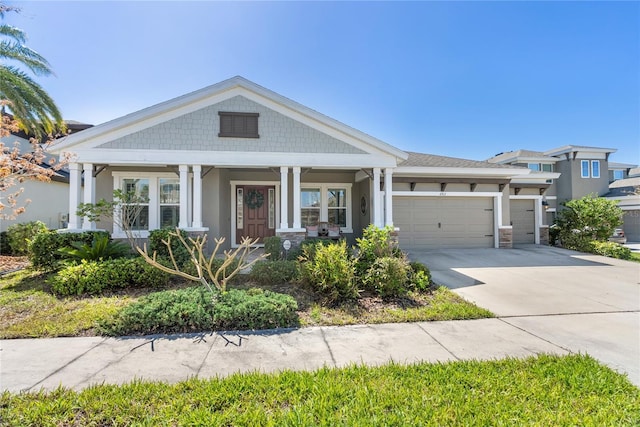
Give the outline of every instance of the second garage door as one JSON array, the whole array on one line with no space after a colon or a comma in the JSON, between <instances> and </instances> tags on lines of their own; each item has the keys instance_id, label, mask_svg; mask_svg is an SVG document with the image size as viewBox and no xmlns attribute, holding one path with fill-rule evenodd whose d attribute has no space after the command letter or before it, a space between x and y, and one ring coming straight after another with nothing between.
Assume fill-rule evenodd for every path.
<instances>
[{"instance_id":1,"label":"second garage door","mask_svg":"<svg viewBox=\"0 0 640 427\"><path fill-rule=\"evenodd\" d=\"M630 210L624 212L623 223L623 228L628 242L640 242L640 210Z\"/></svg>"},{"instance_id":2,"label":"second garage door","mask_svg":"<svg viewBox=\"0 0 640 427\"><path fill-rule=\"evenodd\" d=\"M393 208L394 224L400 229L399 234L400 246L404 248L449 248L494 247L494 224L493 199L488 197L419 197L393 197Z\"/></svg>"},{"instance_id":3,"label":"second garage door","mask_svg":"<svg viewBox=\"0 0 640 427\"><path fill-rule=\"evenodd\" d=\"M510 206L511 224L513 228L513 244L531 244L535 243L535 221L534 200L528 199L519 199L513 200L510 200Z\"/></svg>"}]
</instances>

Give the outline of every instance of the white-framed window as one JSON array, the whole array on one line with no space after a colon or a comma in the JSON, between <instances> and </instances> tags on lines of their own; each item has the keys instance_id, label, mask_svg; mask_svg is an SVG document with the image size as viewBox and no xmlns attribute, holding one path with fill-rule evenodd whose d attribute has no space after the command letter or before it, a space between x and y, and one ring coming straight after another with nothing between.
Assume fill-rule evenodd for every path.
<instances>
[{"instance_id":1,"label":"white-framed window","mask_svg":"<svg viewBox=\"0 0 640 427\"><path fill-rule=\"evenodd\" d=\"M581 163L581 177L584 178L589 178L590 176L590 164L589 160L582 160Z\"/></svg>"},{"instance_id":2,"label":"white-framed window","mask_svg":"<svg viewBox=\"0 0 640 427\"><path fill-rule=\"evenodd\" d=\"M301 183L301 222L303 227L310 225L314 225L320 222L327 222L339 225L343 232L352 232L352 219L351 184L331 184Z\"/></svg>"},{"instance_id":3,"label":"white-framed window","mask_svg":"<svg viewBox=\"0 0 640 427\"><path fill-rule=\"evenodd\" d=\"M591 177L594 178L600 178L600 161L598 160L592 160L591 163Z\"/></svg>"},{"instance_id":4,"label":"white-framed window","mask_svg":"<svg viewBox=\"0 0 640 427\"><path fill-rule=\"evenodd\" d=\"M130 195L137 201L133 204L123 203L120 211L120 215L123 220L128 222L131 230L139 231L140 230L148 230L149 222L149 179L145 178L123 178L121 189L126 195Z\"/></svg>"},{"instance_id":5,"label":"white-framed window","mask_svg":"<svg viewBox=\"0 0 640 427\"><path fill-rule=\"evenodd\" d=\"M543 172L553 172L553 164L546 164L542 163L541 166Z\"/></svg>"},{"instance_id":6,"label":"white-framed window","mask_svg":"<svg viewBox=\"0 0 640 427\"><path fill-rule=\"evenodd\" d=\"M125 192L133 192L147 202L141 203L142 207L138 216L132 220L131 227L139 237L147 237L150 230L166 227L174 227L179 224L180 200L180 186L179 179L175 173L160 173L122 172L116 171L112 173L114 189L119 189ZM113 237L125 237L124 232L114 223ZM117 214L122 215L122 210Z\"/></svg>"},{"instance_id":7,"label":"white-framed window","mask_svg":"<svg viewBox=\"0 0 640 427\"><path fill-rule=\"evenodd\" d=\"M613 179L616 180L624 179L624 171L622 170L613 170Z\"/></svg>"},{"instance_id":8,"label":"white-framed window","mask_svg":"<svg viewBox=\"0 0 640 427\"><path fill-rule=\"evenodd\" d=\"M528 168L533 171L553 172L553 165L549 163L528 163Z\"/></svg>"},{"instance_id":9,"label":"white-framed window","mask_svg":"<svg viewBox=\"0 0 640 427\"><path fill-rule=\"evenodd\" d=\"M540 171L540 163L528 163L528 168L533 171Z\"/></svg>"}]
</instances>

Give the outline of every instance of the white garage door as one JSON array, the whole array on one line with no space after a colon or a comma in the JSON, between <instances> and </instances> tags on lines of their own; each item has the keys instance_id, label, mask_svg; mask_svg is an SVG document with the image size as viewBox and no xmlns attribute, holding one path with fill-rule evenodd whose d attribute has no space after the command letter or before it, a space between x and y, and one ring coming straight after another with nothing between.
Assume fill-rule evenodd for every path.
<instances>
[{"instance_id":1,"label":"white garage door","mask_svg":"<svg viewBox=\"0 0 640 427\"><path fill-rule=\"evenodd\" d=\"M628 242L640 242L640 210L632 210L624 212L623 221L623 228Z\"/></svg>"},{"instance_id":2,"label":"white garage door","mask_svg":"<svg viewBox=\"0 0 640 427\"><path fill-rule=\"evenodd\" d=\"M516 200L512 199L510 202L510 210L511 222L513 229L513 244L524 244L535 243L535 221L534 200Z\"/></svg>"},{"instance_id":3,"label":"white garage door","mask_svg":"<svg viewBox=\"0 0 640 427\"><path fill-rule=\"evenodd\" d=\"M493 199L482 197L416 197L393 197L393 208L394 224L400 229L399 234L400 246L404 248L449 248L494 247L494 224Z\"/></svg>"}]
</instances>

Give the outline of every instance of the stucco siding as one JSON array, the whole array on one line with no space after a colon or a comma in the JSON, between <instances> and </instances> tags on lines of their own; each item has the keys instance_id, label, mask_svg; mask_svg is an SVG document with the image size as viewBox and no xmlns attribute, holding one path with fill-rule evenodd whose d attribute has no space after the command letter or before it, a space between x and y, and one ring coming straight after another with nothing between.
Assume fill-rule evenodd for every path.
<instances>
[{"instance_id":1,"label":"stucco siding","mask_svg":"<svg viewBox=\"0 0 640 427\"><path fill-rule=\"evenodd\" d=\"M12 220L7 219L0 221L0 229L4 231L13 224L24 223L32 221L42 221L50 229L58 229L67 226L60 221L60 214L68 214L69 206L69 189L68 184L52 181L47 183L34 181L26 181L11 188L16 191L21 188L25 189L18 199L18 206L23 206L28 199L32 201L26 205L26 211ZM4 214L10 214L10 208L5 208Z\"/></svg>"},{"instance_id":2,"label":"stucco siding","mask_svg":"<svg viewBox=\"0 0 640 427\"><path fill-rule=\"evenodd\" d=\"M119 149L189 150L210 151L322 153L351 154L366 154L362 150L337 139L241 96L236 96L222 102L114 140L101 145L96 148ZM259 138L241 138L219 137L219 111L228 112L244 112L259 113Z\"/></svg>"}]
</instances>

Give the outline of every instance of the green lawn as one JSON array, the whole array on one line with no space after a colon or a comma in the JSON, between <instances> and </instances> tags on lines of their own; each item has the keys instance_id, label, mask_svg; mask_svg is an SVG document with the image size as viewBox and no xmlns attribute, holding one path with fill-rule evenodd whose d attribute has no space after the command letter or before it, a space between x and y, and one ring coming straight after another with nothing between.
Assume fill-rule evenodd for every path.
<instances>
[{"instance_id":1,"label":"green lawn","mask_svg":"<svg viewBox=\"0 0 640 427\"><path fill-rule=\"evenodd\" d=\"M277 374L237 374L225 379L198 380L193 379L174 385L157 382L134 382L123 386L99 385L77 392L61 388L52 392L13 394L5 393L0 396L0 425L41 426L170 426L177 425L238 426L452 426L511 426L528 425L553 426L640 426L640 391L623 377L586 355L556 356L543 355L522 360L511 359L487 362L471 361L405 366L393 364L379 367L352 366L344 369L321 369L315 372L285 372Z\"/></svg>"},{"instance_id":2,"label":"green lawn","mask_svg":"<svg viewBox=\"0 0 640 427\"><path fill-rule=\"evenodd\" d=\"M631 261L640 262L640 252L632 252L631 255Z\"/></svg>"}]
</instances>

